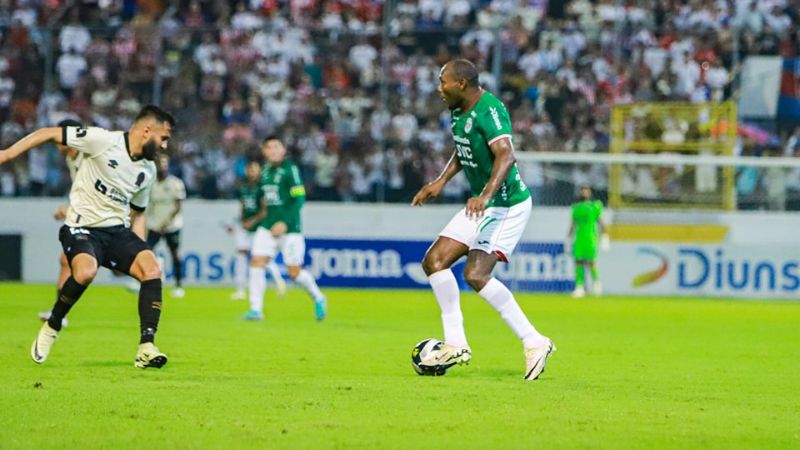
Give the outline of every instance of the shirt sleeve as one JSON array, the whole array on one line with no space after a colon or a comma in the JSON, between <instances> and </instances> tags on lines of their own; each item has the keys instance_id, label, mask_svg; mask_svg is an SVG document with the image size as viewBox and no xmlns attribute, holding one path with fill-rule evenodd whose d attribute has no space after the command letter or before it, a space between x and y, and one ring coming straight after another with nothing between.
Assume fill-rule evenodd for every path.
<instances>
[{"instance_id":1,"label":"shirt sleeve","mask_svg":"<svg viewBox=\"0 0 800 450\"><path fill-rule=\"evenodd\" d=\"M185 185L181 179L175 176L174 180L175 196L177 200L185 200L187 196Z\"/></svg>"},{"instance_id":2,"label":"shirt sleeve","mask_svg":"<svg viewBox=\"0 0 800 450\"><path fill-rule=\"evenodd\" d=\"M294 198L300 197L304 198L306 194L304 186L297 165L292 165L290 172L290 196Z\"/></svg>"},{"instance_id":3,"label":"shirt sleeve","mask_svg":"<svg viewBox=\"0 0 800 450\"><path fill-rule=\"evenodd\" d=\"M488 111L484 112L478 121L479 125L488 145L492 145L493 143L506 138L511 139L512 135L512 130L510 117L506 108L501 105L499 107L493 106L489 107Z\"/></svg>"},{"instance_id":4,"label":"shirt sleeve","mask_svg":"<svg viewBox=\"0 0 800 450\"><path fill-rule=\"evenodd\" d=\"M145 172L141 172L139 176L145 177L142 189L135 193L131 199L130 206L134 211L143 212L149 204L151 191L155 178L155 166L153 163L149 170L149 173Z\"/></svg>"},{"instance_id":5,"label":"shirt sleeve","mask_svg":"<svg viewBox=\"0 0 800 450\"><path fill-rule=\"evenodd\" d=\"M131 200L130 205L131 209L139 212L143 212L148 207L149 201L152 184L149 184L144 188L135 193Z\"/></svg>"},{"instance_id":6,"label":"shirt sleeve","mask_svg":"<svg viewBox=\"0 0 800 450\"><path fill-rule=\"evenodd\" d=\"M87 127L89 128L67 126L62 128L62 143L77 150L82 153L91 156L95 156L110 148L114 143L117 137L110 132L102 128L96 127Z\"/></svg>"}]
</instances>

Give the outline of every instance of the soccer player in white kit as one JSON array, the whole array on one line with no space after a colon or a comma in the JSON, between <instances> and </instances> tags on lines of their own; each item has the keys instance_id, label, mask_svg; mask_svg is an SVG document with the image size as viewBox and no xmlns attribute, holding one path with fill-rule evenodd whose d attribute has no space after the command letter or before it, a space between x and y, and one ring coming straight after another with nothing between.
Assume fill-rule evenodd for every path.
<instances>
[{"instance_id":1,"label":"soccer player in white kit","mask_svg":"<svg viewBox=\"0 0 800 450\"><path fill-rule=\"evenodd\" d=\"M139 294L140 341L134 365L139 368L160 367L167 363L167 357L153 344L162 306L161 272L155 256L144 240L144 218L142 214L148 203L150 189L157 173L154 162L159 149L166 149L175 122L171 115L156 106L148 105L140 111L128 132L106 130L101 128L65 127L42 128L31 133L0 153L0 166L44 142L51 141L74 148L83 154L83 160L70 190L70 203L65 222L59 233L59 239L72 271L61 289L51 312L51 317L42 326L31 348L31 358L38 364L45 362L62 327L62 320L94 279L100 265L128 274L141 282Z\"/></svg>"},{"instance_id":2,"label":"soccer player in white kit","mask_svg":"<svg viewBox=\"0 0 800 450\"><path fill-rule=\"evenodd\" d=\"M172 292L172 297L183 298L185 293L182 287L182 261L180 253L180 236L184 223L182 212L182 202L187 198L186 189L182 180L174 175L169 174L169 156L163 153L158 155L157 164L157 175L156 180L151 189L149 206L146 212L147 237L146 241L149 247L154 250L159 241L164 238L172 259L176 286Z\"/></svg>"}]
</instances>

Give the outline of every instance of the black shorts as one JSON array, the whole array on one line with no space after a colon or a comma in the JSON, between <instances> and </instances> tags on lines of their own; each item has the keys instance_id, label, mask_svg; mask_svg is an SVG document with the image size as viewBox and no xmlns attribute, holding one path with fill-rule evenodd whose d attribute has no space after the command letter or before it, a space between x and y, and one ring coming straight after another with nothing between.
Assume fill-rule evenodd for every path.
<instances>
[{"instance_id":1,"label":"black shorts","mask_svg":"<svg viewBox=\"0 0 800 450\"><path fill-rule=\"evenodd\" d=\"M119 226L91 228L87 227L69 227L65 225L60 228L59 237L65 255L70 263L77 254L84 253L91 255L97 260L98 264L109 269L129 274L130 269L137 255L143 251L150 249L145 242L132 232L130 228Z\"/></svg>"},{"instance_id":2,"label":"black shorts","mask_svg":"<svg viewBox=\"0 0 800 450\"><path fill-rule=\"evenodd\" d=\"M177 250L180 244L180 230L163 234L149 229L147 236L147 243L150 248L154 249L157 244L161 239L163 237L165 240L169 249L173 252Z\"/></svg>"}]
</instances>

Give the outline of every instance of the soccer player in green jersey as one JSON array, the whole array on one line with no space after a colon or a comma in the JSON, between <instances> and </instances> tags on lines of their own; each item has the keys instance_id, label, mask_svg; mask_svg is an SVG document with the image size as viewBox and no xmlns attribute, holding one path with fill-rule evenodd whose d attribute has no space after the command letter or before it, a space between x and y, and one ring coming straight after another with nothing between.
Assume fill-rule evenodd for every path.
<instances>
[{"instance_id":1,"label":"soccer player in green jersey","mask_svg":"<svg viewBox=\"0 0 800 450\"><path fill-rule=\"evenodd\" d=\"M457 282L451 269L452 265L463 256L468 257L464 274L468 284L497 311L523 344L526 358L525 380L535 380L544 369L547 358L555 348L551 340L538 332L525 315L510 290L491 274L498 261L507 262L523 233L531 212L530 193L519 175L513 152L511 122L506 108L499 99L479 86L477 68L468 60L458 59L446 63L440 70L438 91L450 110L455 150L443 171L437 179L425 185L413 198L412 205L422 205L430 198L438 196L451 178L463 169L471 189L471 196L463 209L458 212L441 232L424 257L423 266L441 310L445 343L435 356L436 364L446 367L466 363L472 358L465 334Z\"/></svg>"},{"instance_id":2,"label":"soccer player in green jersey","mask_svg":"<svg viewBox=\"0 0 800 450\"><path fill-rule=\"evenodd\" d=\"M607 250L610 244L609 238L605 231L601 218L603 206L599 200L593 200L591 188L586 185L580 187L581 201L572 205L572 218L567 238L567 252L571 248L575 261L575 289L571 295L576 298L581 298L585 296L584 280L585 276L585 271L588 267L591 274L593 293L598 296L602 294L602 288L595 262L599 240L601 249Z\"/></svg>"},{"instance_id":3,"label":"soccer player in green jersey","mask_svg":"<svg viewBox=\"0 0 800 450\"><path fill-rule=\"evenodd\" d=\"M259 224L266 216L266 205L262 193L260 182L262 167L260 159L253 159L248 161L245 167L245 182L237 189L237 197L240 203L240 221L239 226L230 228L231 232L235 233L236 249L236 261L234 267L234 279L237 289L230 297L234 300L242 300L247 298L246 290L248 281L249 255L252 244L252 238ZM286 292L286 284L276 263L271 259L266 267L275 283L279 296L283 297Z\"/></svg>"},{"instance_id":4,"label":"soccer player in green jersey","mask_svg":"<svg viewBox=\"0 0 800 450\"><path fill-rule=\"evenodd\" d=\"M263 143L261 151L267 161L261 174L261 188L267 207L267 215L260 223L255 233L251 252L252 256L249 275L249 288L250 310L244 318L251 320L262 320L263 295L266 288L265 269L266 264L275 258L277 251L281 252L290 277L307 291L314 301L316 318L319 322L326 317L327 303L313 276L302 267L305 254L305 242L301 232L301 210L305 202L305 191L298 168L293 162L286 160L286 148L277 137L269 136Z\"/></svg>"}]
</instances>

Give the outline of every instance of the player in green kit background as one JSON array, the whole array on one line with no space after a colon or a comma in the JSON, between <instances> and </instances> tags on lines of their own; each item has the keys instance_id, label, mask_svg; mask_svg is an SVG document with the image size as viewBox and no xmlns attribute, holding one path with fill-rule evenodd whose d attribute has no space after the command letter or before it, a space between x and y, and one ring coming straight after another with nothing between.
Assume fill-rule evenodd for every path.
<instances>
[{"instance_id":1,"label":"player in green kit background","mask_svg":"<svg viewBox=\"0 0 800 450\"><path fill-rule=\"evenodd\" d=\"M608 250L611 241L605 231L601 218L603 206L601 201L592 199L592 192L589 186L583 185L580 189L581 201L572 205L572 218L567 238L565 252L572 251L575 261L575 289L571 295L576 298L583 298L586 292L584 286L585 272L588 268L592 279L592 288L594 295L602 295L602 286L598 276L598 272L595 263L599 241L601 249Z\"/></svg>"},{"instance_id":2,"label":"player in green kit background","mask_svg":"<svg viewBox=\"0 0 800 450\"><path fill-rule=\"evenodd\" d=\"M234 279L237 289L230 297L234 300L243 300L247 298L247 292L249 257L253 236L260 222L265 218L267 213L260 182L262 167L260 159L253 159L248 161L245 167L245 180L236 192L240 203L240 213L238 226L229 228L229 232L235 233L236 249L236 261L234 267ZM276 263L272 259L266 267L275 283L279 296L283 297L286 292L286 284Z\"/></svg>"},{"instance_id":3,"label":"player in green kit background","mask_svg":"<svg viewBox=\"0 0 800 450\"><path fill-rule=\"evenodd\" d=\"M252 256L249 274L249 289L250 309L245 317L249 320L262 320L263 296L266 288L265 265L275 258L277 251L281 252L290 277L310 294L314 301L316 318L319 322L326 317L327 303L314 278L303 266L305 254L305 242L301 232L301 210L305 202L305 191L298 168L294 163L285 159L286 149L278 137L270 136L263 142L262 153L267 161L262 171L261 186L267 209L267 215L260 223L254 235L251 252Z\"/></svg>"},{"instance_id":4,"label":"player in green kit background","mask_svg":"<svg viewBox=\"0 0 800 450\"><path fill-rule=\"evenodd\" d=\"M465 207L455 215L441 232L424 257L423 266L441 310L445 343L435 356L436 364L446 367L467 363L471 358L471 351L466 339L459 297L459 288L451 267L461 257L468 256L464 274L467 283L498 312L523 344L526 359L525 380L536 380L543 371L547 358L555 348L551 340L538 332L523 313L510 290L491 274L498 261L506 262L522 236L531 212L531 194L521 179L516 165L511 138L512 133L510 117L502 101L479 86L477 68L466 59L449 61L440 71L439 93L450 109L455 150L440 176L423 187L412 200L412 205L423 205L429 198L438 196L448 181L463 169L472 193Z\"/></svg>"}]
</instances>

